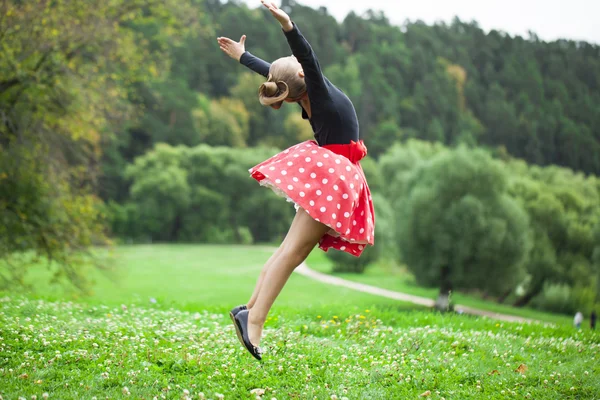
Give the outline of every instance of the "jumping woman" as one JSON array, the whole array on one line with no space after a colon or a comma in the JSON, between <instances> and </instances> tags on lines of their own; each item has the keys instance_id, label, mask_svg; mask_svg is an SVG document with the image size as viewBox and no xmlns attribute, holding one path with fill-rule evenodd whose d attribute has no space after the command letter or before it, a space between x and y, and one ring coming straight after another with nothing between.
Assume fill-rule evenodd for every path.
<instances>
[{"instance_id":1,"label":"jumping woman","mask_svg":"<svg viewBox=\"0 0 600 400\"><path fill-rule=\"evenodd\" d=\"M317 244L324 252L331 248L359 257L366 245L374 245L374 212L370 191L359 162L368 152L360 138L357 114L350 99L323 75L317 58L309 44L287 14L269 1L261 0L263 4L280 24L294 56L281 58L270 64L245 51L245 35L237 42L221 36L217 40L222 51L245 66L267 78L258 91L259 102L278 110L284 101L301 105L303 118L308 120L314 132L314 140L305 141L289 148L250 169L250 176L295 204L296 215L283 242L263 267L254 290L247 304L236 307L230 312L239 340L256 359L261 360L262 352L259 346L266 317L273 303L295 268L301 264Z\"/></svg>"}]
</instances>

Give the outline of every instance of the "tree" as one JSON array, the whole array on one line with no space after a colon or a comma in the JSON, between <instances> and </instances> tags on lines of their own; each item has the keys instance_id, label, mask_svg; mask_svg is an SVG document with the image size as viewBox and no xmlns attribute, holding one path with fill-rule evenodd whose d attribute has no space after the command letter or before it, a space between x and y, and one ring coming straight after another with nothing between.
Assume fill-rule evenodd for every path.
<instances>
[{"instance_id":1,"label":"tree","mask_svg":"<svg viewBox=\"0 0 600 400\"><path fill-rule=\"evenodd\" d=\"M55 1L4 1L0 7L0 37L3 55L0 59L0 157L2 183L0 206L1 231L0 256L6 265L19 265L9 270L9 278L2 283L21 283L28 266L38 258L56 261L56 279L64 278L81 290L87 289L88 280L84 270L87 249L91 244L106 244L99 212L99 204L95 195L103 140L109 130L135 114L127 98L129 87L158 73L169 61L149 52L132 26L133 19L139 24L162 18L171 4L157 1L113 1L90 6L86 3L73 0ZM174 21L168 25L171 32L178 30ZM184 17L180 23L188 23Z\"/></svg>"},{"instance_id":2,"label":"tree","mask_svg":"<svg viewBox=\"0 0 600 400\"><path fill-rule=\"evenodd\" d=\"M200 107L193 112L194 123L202 143L215 146L246 147L246 142L249 135L249 114L244 105L241 101L227 98L222 98L218 100L210 100L201 96Z\"/></svg>"},{"instance_id":3,"label":"tree","mask_svg":"<svg viewBox=\"0 0 600 400\"><path fill-rule=\"evenodd\" d=\"M373 131L373 134L367 139L369 156L371 155L377 158L389 148L390 144L400 141L403 137L403 132L395 121L391 120L385 121L378 124Z\"/></svg>"},{"instance_id":4,"label":"tree","mask_svg":"<svg viewBox=\"0 0 600 400\"><path fill-rule=\"evenodd\" d=\"M415 169L408 182L405 198L396 206L398 234L397 241L402 259L414 274L418 283L428 286L438 285L441 290L435 307L444 310L448 308L450 292L455 289L480 289L492 294L499 294L512 287L522 278L522 264L529 249L530 235L527 224L527 215L507 193L507 176L501 165L481 150L471 151L464 149L443 153Z\"/></svg>"},{"instance_id":5,"label":"tree","mask_svg":"<svg viewBox=\"0 0 600 400\"><path fill-rule=\"evenodd\" d=\"M597 189L597 178L577 175L566 169L554 167L539 168L535 167L524 168L518 166L523 176L513 181L509 189L512 196L519 201L530 216L530 224L533 235L533 247L525 265L529 276L525 293L513 303L517 306L525 306L542 293L547 285L565 285L575 293L583 293L588 290L596 290L598 272L594 265L594 251L596 244L594 234L595 225L600 218L600 193ZM572 306L590 307L590 304L580 304L573 297ZM593 302L594 299L582 299L582 302Z\"/></svg>"},{"instance_id":6,"label":"tree","mask_svg":"<svg viewBox=\"0 0 600 400\"><path fill-rule=\"evenodd\" d=\"M191 188L188 183L187 173L182 167L182 159L186 156L184 147L174 148L160 143L153 151L148 153L143 157L137 158L133 165L127 166L126 177L132 181L131 192L131 200L137 205L139 218L137 222L147 234L157 241L176 241L179 237L184 222L183 218L191 202Z\"/></svg>"},{"instance_id":7,"label":"tree","mask_svg":"<svg viewBox=\"0 0 600 400\"><path fill-rule=\"evenodd\" d=\"M413 172L423 163L443 152L449 151L444 146L438 143L432 143L411 139L402 145L397 144L392 147L380 158L379 167L381 173L382 181L386 183L381 186L382 191L386 197L391 203L393 209L398 210L401 206L400 204L404 199L408 190L408 186Z\"/></svg>"}]
</instances>

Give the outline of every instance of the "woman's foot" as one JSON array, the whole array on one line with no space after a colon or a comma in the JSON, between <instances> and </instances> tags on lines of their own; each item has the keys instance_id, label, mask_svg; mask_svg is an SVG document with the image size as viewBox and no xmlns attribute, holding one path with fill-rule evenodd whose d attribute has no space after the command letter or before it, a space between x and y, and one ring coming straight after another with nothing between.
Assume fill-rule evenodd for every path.
<instances>
[{"instance_id":1,"label":"woman's foot","mask_svg":"<svg viewBox=\"0 0 600 400\"><path fill-rule=\"evenodd\" d=\"M235 323L236 331L242 343L246 348L256 359L261 360L262 358L262 352L260 348L253 343L260 343L260 335L262 331L262 328L260 328L258 340L251 340L249 334L250 329L252 329L255 336L256 334L256 327L249 324L249 310L245 310L238 312L234 319Z\"/></svg>"},{"instance_id":2,"label":"woman's foot","mask_svg":"<svg viewBox=\"0 0 600 400\"><path fill-rule=\"evenodd\" d=\"M262 333L264 324L264 321L257 321L254 317L252 310L248 310L248 336L252 344L259 345L261 341L262 337Z\"/></svg>"}]
</instances>

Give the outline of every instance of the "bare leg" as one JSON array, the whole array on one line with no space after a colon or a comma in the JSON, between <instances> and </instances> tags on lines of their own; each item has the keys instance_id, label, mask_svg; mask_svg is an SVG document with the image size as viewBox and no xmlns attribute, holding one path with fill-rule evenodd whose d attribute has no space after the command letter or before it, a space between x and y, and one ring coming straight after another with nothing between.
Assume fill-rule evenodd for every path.
<instances>
[{"instance_id":1,"label":"bare leg","mask_svg":"<svg viewBox=\"0 0 600 400\"><path fill-rule=\"evenodd\" d=\"M301 208L297 213L287 237L281 247L281 252L266 272L264 276L258 296L249 313L248 332L250 342L256 346L260 343L263 327L268 313L272 305L295 268L303 262L313 249L323 235L328 232L330 228L314 219Z\"/></svg>"},{"instance_id":2,"label":"bare leg","mask_svg":"<svg viewBox=\"0 0 600 400\"><path fill-rule=\"evenodd\" d=\"M248 309L251 309L255 303L261 288L264 277L271 266L277 259L281 253L286 241L289 236L289 232L291 232L296 222L297 218L294 218L292 222L291 226L282 243L265 264L260 274L256 284L253 292L249 300L246 305Z\"/></svg>"},{"instance_id":3,"label":"bare leg","mask_svg":"<svg viewBox=\"0 0 600 400\"><path fill-rule=\"evenodd\" d=\"M253 292L251 296L246 305L248 309L251 309L254 305L258 296L261 286L262 288L262 283L266 274L270 267L275 261L281 253L282 247L284 245L280 245L280 246L273 254L265 264L261 271Z\"/></svg>"}]
</instances>

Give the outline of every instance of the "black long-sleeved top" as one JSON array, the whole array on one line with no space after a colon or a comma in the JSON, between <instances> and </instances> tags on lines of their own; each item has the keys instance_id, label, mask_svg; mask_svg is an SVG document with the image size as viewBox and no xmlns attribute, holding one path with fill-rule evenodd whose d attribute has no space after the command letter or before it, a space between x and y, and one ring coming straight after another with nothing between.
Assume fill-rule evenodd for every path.
<instances>
[{"instance_id":1,"label":"black long-sleeved top","mask_svg":"<svg viewBox=\"0 0 600 400\"><path fill-rule=\"evenodd\" d=\"M359 138L359 123L353 104L347 96L324 76L317 58L314 52L295 24L290 32L284 32L293 54L301 64L304 72L308 95L311 107L311 117L309 118L306 111L302 108L302 119L308 119L312 127L316 141L321 146L329 144L349 144L351 140L357 142ZM240 63L265 77L269 74L270 64L246 51L240 58Z\"/></svg>"}]
</instances>

